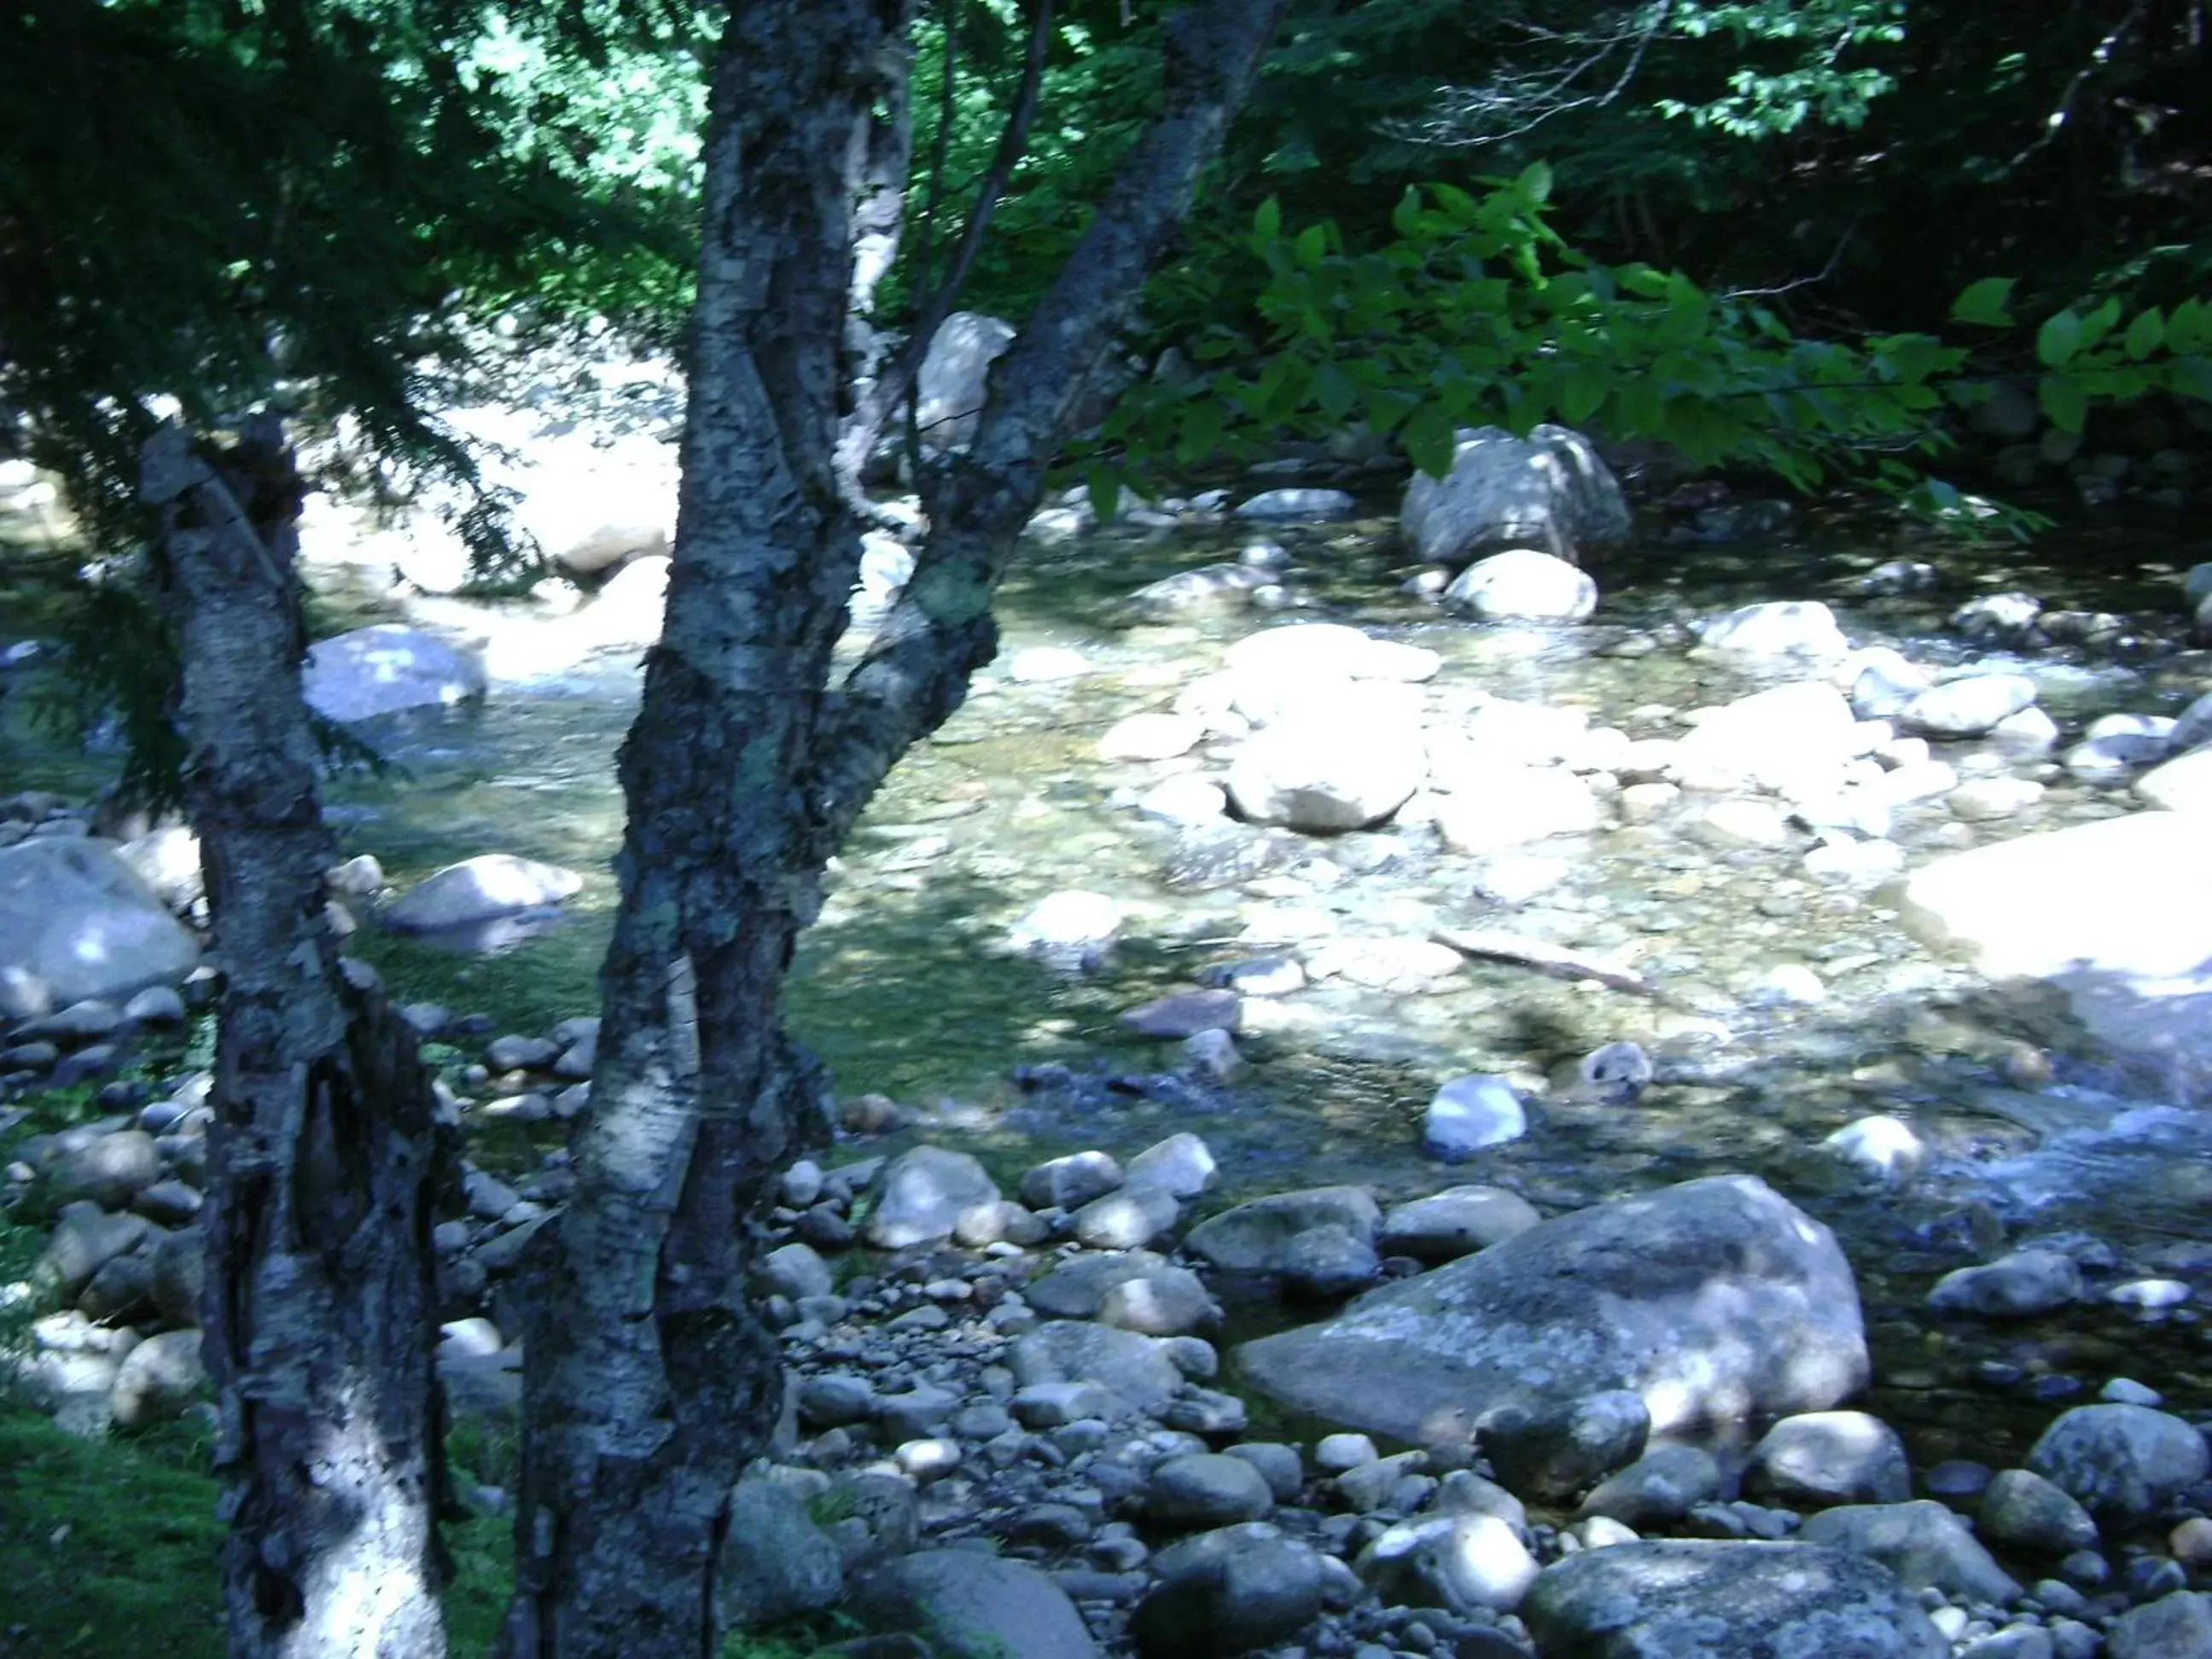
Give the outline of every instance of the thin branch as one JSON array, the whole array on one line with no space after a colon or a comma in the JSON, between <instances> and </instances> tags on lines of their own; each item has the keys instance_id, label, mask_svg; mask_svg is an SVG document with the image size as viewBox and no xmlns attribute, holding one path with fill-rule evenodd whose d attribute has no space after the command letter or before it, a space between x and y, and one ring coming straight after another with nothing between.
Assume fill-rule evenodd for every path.
<instances>
[{"instance_id":1,"label":"thin branch","mask_svg":"<svg viewBox=\"0 0 2212 1659\"><path fill-rule=\"evenodd\" d=\"M2148 0L2135 0L2126 15L2096 44L2087 62L2069 78L2055 108L2045 119L2043 131L2012 157L2006 166L2006 172L2016 171L2035 155L2053 143L2071 118L2075 100L2096 75L2108 67L2118 42L2140 22L2148 9Z\"/></svg>"},{"instance_id":2,"label":"thin branch","mask_svg":"<svg viewBox=\"0 0 2212 1659\"><path fill-rule=\"evenodd\" d=\"M1835 274L1846 246L1859 227L1863 216L1855 215L1840 235L1822 270L1813 276L1796 278L1775 287L1731 289L1715 296L1724 301L1762 297L1774 297L1826 281Z\"/></svg>"}]
</instances>

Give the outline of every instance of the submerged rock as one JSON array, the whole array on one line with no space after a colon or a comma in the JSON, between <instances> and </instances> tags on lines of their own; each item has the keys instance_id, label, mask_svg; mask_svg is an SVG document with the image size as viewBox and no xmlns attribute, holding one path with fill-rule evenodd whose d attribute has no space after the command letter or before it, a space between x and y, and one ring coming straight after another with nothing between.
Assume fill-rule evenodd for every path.
<instances>
[{"instance_id":1,"label":"submerged rock","mask_svg":"<svg viewBox=\"0 0 2212 1659\"><path fill-rule=\"evenodd\" d=\"M1401 513L1401 530L1422 562L1462 566L1496 550L1534 549L1565 562L1627 538L1632 517L1618 483L1587 438L1568 428L1546 423L1519 438L1495 426L1458 432L1450 467L1442 480L1417 473L1408 485Z\"/></svg>"},{"instance_id":2,"label":"submerged rock","mask_svg":"<svg viewBox=\"0 0 2212 1659\"><path fill-rule=\"evenodd\" d=\"M1644 1396L1656 1433L1690 1424L1826 1409L1864 1384L1869 1364L1855 1280L1832 1234L1752 1176L1703 1179L1565 1215L1427 1274L1372 1292L1337 1319L1248 1343L1238 1352L1246 1376L1278 1401L1319 1417L1419 1442L1464 1438L1484 1410L1519 1399L1629 1389Z\"/></svg>"}]
</instances>

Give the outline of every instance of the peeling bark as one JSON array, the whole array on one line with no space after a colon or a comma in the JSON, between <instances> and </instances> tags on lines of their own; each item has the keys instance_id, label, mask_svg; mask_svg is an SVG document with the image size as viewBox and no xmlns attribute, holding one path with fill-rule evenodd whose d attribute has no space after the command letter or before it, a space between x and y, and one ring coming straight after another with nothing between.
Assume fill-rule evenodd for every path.
<instances>
[{"instance_id":1,"label":"peeling bark","mask_svg":"<svg viewBox=\"0 0 2212 1659\"><path fill-rule=\"evenodd\" d=\"M301 484L277 422L262 419L222 454L197 455L181 429L168 427L146 448L141 494L162 514L161 577L181 637L186 798L201 848L222 984L210 1144L204 1354L222 1399L217 1463L229 1532L222 1559L230 1653L240 1659L434 1659L447 1650L438 1599L446 1572L435 1524L444 1491L441 1394L435 1377L434 1198L451 1172L451 1146L410 1031L386 1006L364 969L349 974L324 919L324 872L337 859L316 796L317 753L298 679L305 639L294 568Z\"/></svg>"},{"instance_id":2,"label":"peeling bark","mask_svg":"<svg viewBox=\"0 0 2212 1659\"><path fill-rule=\"evenodd\" d=\"M849 155L909 0L788 0L732 9L716 65L704 160L704 218L678 518L663 638L648 659L643 702L619 760L628 817L591 1114L572 1146L578 1188L561 1218L539 1235L526 1362L524 1459L517 1513L517 1589L504 1636L509 1659L713 1659L717 1570L736 1475L765 1446L782 1400L778 1348L748 1304L755 1218L775 1175L818 1122L817 1070L782 1032L780 998L798 933L818 912L823 867L897 757L957 707L969 672L996 648L989 600L1084 388L1216 151L1284 0L1215 0L1170 23L1165 112L1129 156L1066 269L994 373L977 445L929 484L934 527L914 583L867 658L833 691L830 659L860 566L859 526L838 480L842 344L854 263Z\"/></svg>"}]
</instances>

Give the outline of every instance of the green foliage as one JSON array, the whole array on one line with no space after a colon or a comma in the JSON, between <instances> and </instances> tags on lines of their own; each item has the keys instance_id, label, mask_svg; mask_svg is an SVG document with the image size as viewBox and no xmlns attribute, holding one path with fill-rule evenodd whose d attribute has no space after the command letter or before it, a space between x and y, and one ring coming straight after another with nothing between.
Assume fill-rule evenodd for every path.
<instances>
[{"instance_id":1,"label":"green foliage","mask_svg":"<svg viewBox=\"0 0 2212 1659\"><path fill-rule=\"evenodd\" d=\"M1394 214L1395 239L1370 252L1350 252L1333 224L1290 230L1273 201L1258 210L1242 252L1263 267L1249 328L1215 327L1191 349L1212 371L1178 383L1145 385L1123 399L1088 465L1097 501L1110 505L1121 483L1167 458L1190 466L1221 453L1243 458L1277 434L1322 435L1351 425L1392 438L1415 467L1437 477L1448 470L1457 429L1492 422L1520 434L1552 419L1674 444L1698 462L1761 465L1802 489L1839 477L1858 478L1947 519L1990 516L1923 472L1947 445L1946 414L1988 394L1969 347L1915 331L1840 340L1804 337L1761 297L1711 292L1682 274L1638 263L1607 266L1569 245L1548 222L1553 173L1540 162L1475 196L1448 184L1407 191ZM2111 298L2086 313L2057 312L2037 332L2038 396L2055 424L2078 432L2088 406L2160 392L2203 396L2212 315L2200 301L2133 315ZM2011 283L1981 282L1958 297L1953 314L1988 329L2007 327Z\"/></svg>"}]
</instances>

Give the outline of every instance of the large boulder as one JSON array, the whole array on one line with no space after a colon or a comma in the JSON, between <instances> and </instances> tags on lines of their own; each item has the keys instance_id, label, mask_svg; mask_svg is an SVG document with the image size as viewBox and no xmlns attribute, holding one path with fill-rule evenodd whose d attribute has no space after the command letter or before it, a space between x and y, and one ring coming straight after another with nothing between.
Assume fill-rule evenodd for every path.
<instances>
[{"instance_id":1,"label":"large boulder","mask_svg":"<svg viewBox=\"0 0 2212 1659\"><path fill-rule=\"evenodd\" d=\"M1706 1178L1560 1216L1429 1273L1370 1293L1334 1320L1249 1342L1238 1350L1244 1376L1280 1402L1310 1415L1414 1441L1463 1440L1485 1411L1512 1402L1629 1389L1642 1395L1657 1435L1690 1425L1826 1409L1863 1385L1869 1368L1855 1280L1832 1234L1755 1178L1729 1175Z\"/></svg>"},{"instance_id":2,"label":"large boulder","mask_svg":"<svg viewBox=\"0 0 2212 1659\"><path fill-rule=\"evenodd\" d=\"M1905 927L1924 942L1954 950L1991 979L2037 981L2062 991L2075 1018L2158 1085L2185 1100L2212 1097L2212 862L2204 858L2204 821L2195 812L2147 811L2019 837L1936 860L1909 875L1899 906Z\"/></svg>"},{"instance_id":3,"label":"large boulder","mask_svg":"<svg viewBox=\"0 0 2212 1659\"><path fill-rule=\"evenodd\" d=\"M1311 1547L1261 1523L1248 1523L1199 1534L1160 1552L1151 1562L1158 1581L1133 1616L1130 1632L1142 1659L1220 1659L1291 1638L1322 1612L1328 1580L1320 1559Z\"/></svg>"},{"instance_id":4,"label":"large boulder","mask_svg":"<svg viewBox=\"0 0 2212 1659\"><path fill-rule=\"evenodd\" d=\"M2000 1567L1960 1516L1935 1499L1850 1504L1823 1510L1806 1520L1799 1536L1807 1544L1830 1546L1881 1562L1910 1589L1933 1589L1973 1601L2008 1604L2018 1599L2022 1588Z\"/></svg>"},{"instance_id":5,"label":"large boulder","mask_svg":"<svg viewBox=\"0 0 2212 1659\"><path fill-rule=\"evenodd\" d=\"M842 1557L836 1543L815 1523L797 1490L777 1480L756 1475L739 1480L732 1497L731 1522L721 1553L716 1591L720 1614L726 1626L739 1632L756 1629L833 1605L844 1592Z\"/></svg>"},{"instance_id":6,"label":"large boulder","mask_svg":"<svg viewBox=\"0 0 2212 1659\"><path fill-rule=\"evenodd\" d=\"M1291 1242L1316 1228L1335 1228L1370 1243L1380 1220L1380 1210L1365 1188L1340 1185L1277 1194L1234 1207L1194 1227L1185 1240L1186 1249L1212 1268L1226 1273L1257 1274L1281 1273Z\"/></svg>"},{"instance_id":7,"label":"large boulder","mask_svg":"<svg viewBox=\"0 0 2212 1659\"><path fill-rule=\"evenodd\" d=\"M1567 428L1547 423L1519 439L1495 426L1458 433L1450 468L1441 480L1418 472L1408 486L1401 511L1401 532L1425 562L1467 564L1491 551L1530 548L1572 562L1583 552L1626 540L1632 527L1631 514L1619 484L1586 438Z\"/></svg>"},{"instance_id":8,"label":"large boulder","mask_svg":"<svg viewBox=\"0 0 2212 1659\"><path fill-rule=\"evenodd\" d=\"M1873 1561L1832 1549L1795 1543L1668 1540L1626 1543L1571 1555L1540 1573L1519 1611L1543 1654L1562 1659L1948 1659L1951 1646L1892 1573Z\"/></svg>"},{"instance_id":9,"label":"large boulder","mask_svg":"<svg viewBox=\"0 0 2212 1659\"><path fill-rule=\"evenodd\" d=\"M107 844L86 839L40 837L0 850L0 1017L10 1020L32 1018L83 1000L121 1002L140 988L181 981L199 963L198 944L154 892Z\"/></svg>"},{"instance_id":10,"label":"large boulder","mask_svg":"<svg viewBox=\"0 0 2212 1659\"><path fill-rule=\"evenodd\" d=\"M1708 710L1678 743L1673 768L1679 776L1705 783L1743 781L1773 788L1800 779L1826 779L1838 775L1859 742L1856 720L1845 696L1833 686L1819 681L1798 681L1774 686Z\"/></svg>"},{"instance_id":11,"label":"large boulder","mask_svg":"<svg viewBox=\"0 0 2212 1659\"><path fill-rule=\"evenodd\" d=\"M890 1562L860 1579L848 1600L853 1611L872 1630L921 1638L939 1659L1094 1659L1098 1651L1072 1601L1052 1579L1036 1568L977 1550L945 1549L919 1553Z\"/></svg>"},{"instance_id":12,"label":"large boulder","mask_svg":"<svg viewBox=\"0 0 2212 1659\"><path fill-rule=\"evenodd\" d=\"M915 417L923 447L938 452L962 446L973 441L984 400L990 365L1012 345L1016 331L1009 323L973 312L957 312L948 315L933 337L917 375Z\"/></svg>"},{"instance_id":13,"label":"large boulder","mask_svg":"<svg viewBox=\"0 0 2212 1659\"><path fill-rule=\"evenodd\" d=\"M865 1230L867 1242L879 1249L896 1249L950 1238L962 1213L975 1206L997 1203L1002 1195L981 1164L969 1154L921 1146L893 1158L882 1170Z\"/></svg>"},{"instance_id":14,"label":"large boulder","mask_svg":"<svg viewBox=\"0 0 2212 1659\"><path fill-rule=\"evenodd\" d=\"M483 666L476 658L429 635L398 624L377 624L319 641L309 647L302 675L303 695L313 711L335 722L355 722L416 708L448 706L484 695L488 684Z\"/></svg>"},{"instance_id":15,"label":"large boulder","mask_svg":"<svg viewBox=\"0 0 2212 1659\"><path fill-rule=\"evenodd\" d=\"M2150 1516L2177 1495L2206 1478L2209 1452L2203 1437L2185 1419L2150 1407L2126 1403L2100 1403L2071 1408L2055 1420L2029 1450L2027 1468L2052 1482L2094 1514L2125 1522L2139 1522Z\"/></svg>"},{"instance_id":16,"label":"large boulder","mask_svg":"<svg viewBox=\"0 0 2212 1659\"><path fill-rule=\"evenodd\" d=\"M477 856L438 870L388 907L381 918L389 927L405 932L426 932L470 926L556 904L581 890L583 878L573 871L510 854L494 854Z\"/></svg>"},{"instance_id":17,"label":"large boulder","mask_svg":"<svg viewBox=\"0 0 2212 1659\"><path fill-rule=\"evenodd\" d=\"M1829 607L1819 601L1764 601L1738 608L1707 621L1700 631L1699 650L1729 658L1832 660L1847 656L1850 647Z\"/></svg>"}]
</instances>

